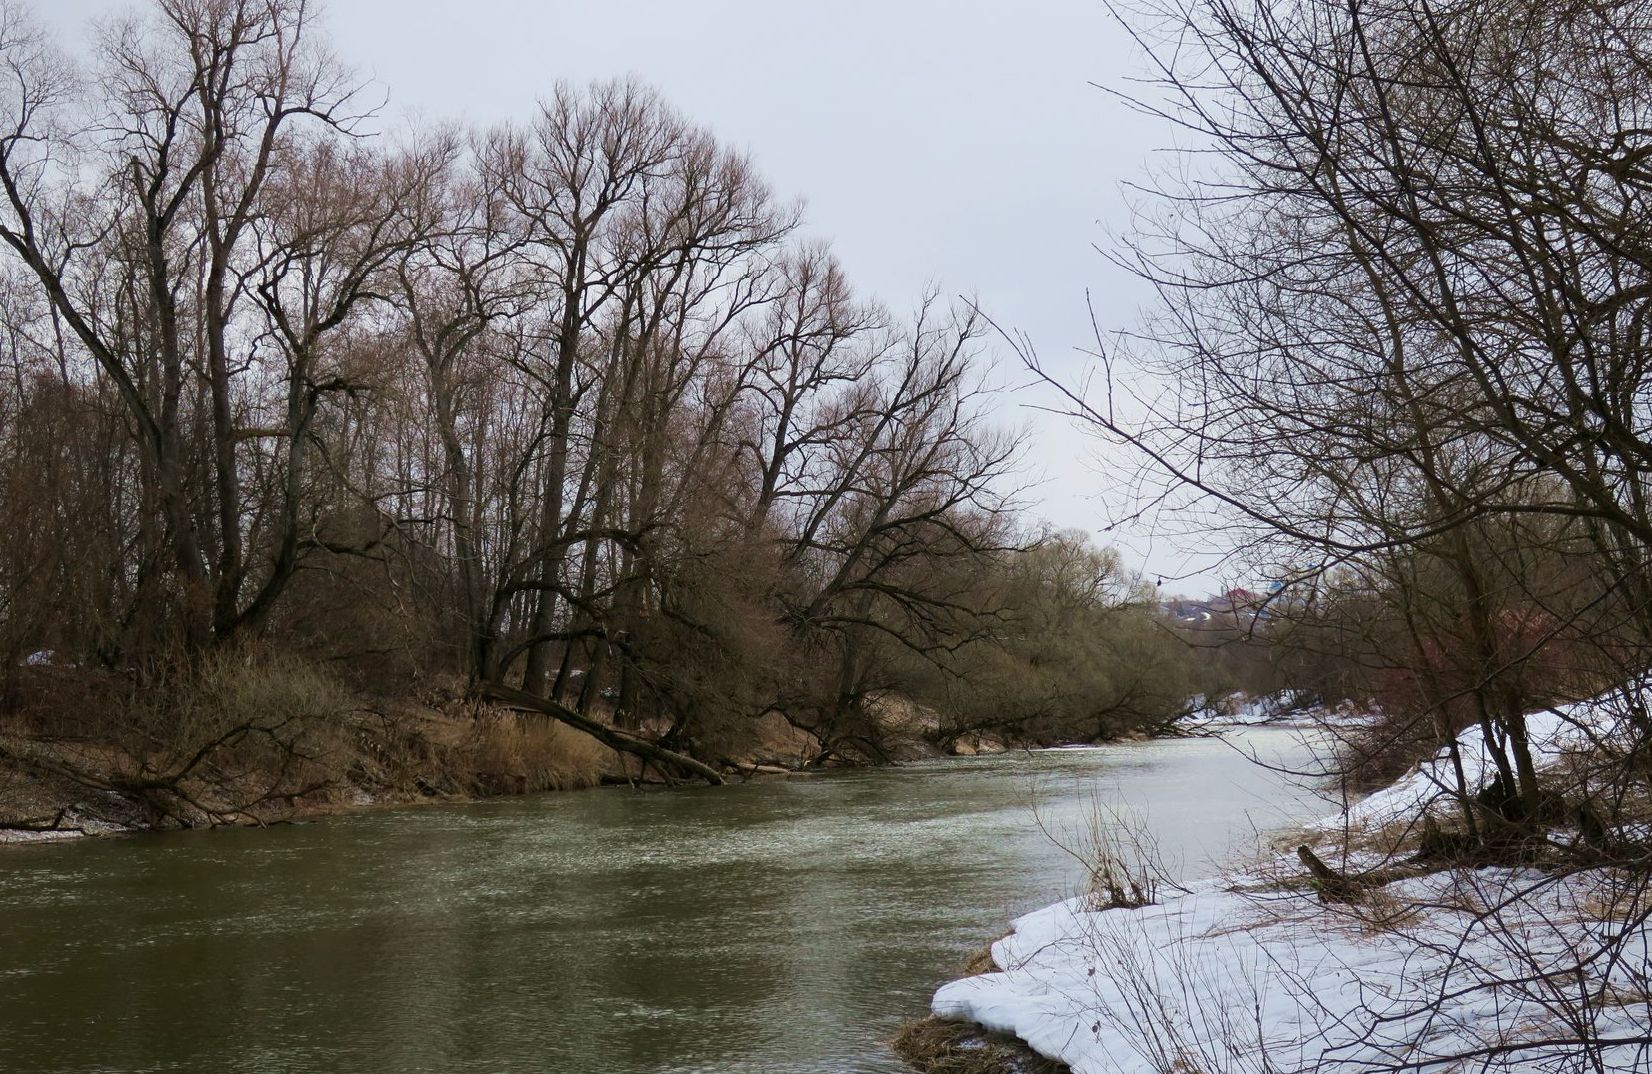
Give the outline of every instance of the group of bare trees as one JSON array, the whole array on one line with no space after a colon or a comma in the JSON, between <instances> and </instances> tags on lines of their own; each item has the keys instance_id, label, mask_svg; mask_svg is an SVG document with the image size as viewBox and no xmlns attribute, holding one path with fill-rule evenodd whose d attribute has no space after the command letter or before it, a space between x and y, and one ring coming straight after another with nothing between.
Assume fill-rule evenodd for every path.
<instances>
[{"instance_id":1,"label":"group of bare trees","mask_svg":"<svg viewBox=\"0 0 1652 1074\"><path fill-rule=\"evenodd\" d=\"M797 237L798 210L776 199L748 162L631 80L555 90L526 122L479 132L444 127L396 140L377 133L373 105L319 39L304 0L160 0L102 30L83 68L39 35L20 4L0 7L0 326L5 336L0 408L0 647L8 669L30 659L136 672L253 641L398 669L394 652L477 685L524 692L564 713L604 715L716 758L718 725L777 711L833 748L862 734L868 700L887 687L895 657L949 651L984 633L991 611L979 565L1016 544L1006 482L1020 443L984 423L977 314L932 297L906 322L855 295L829 250Z\"/></svg>"},{"instance_id":2,"label":"group of bare trees","mask_svg":"<svg viewBox=\"0 0 1652 1074\"><path fill-rule=\"evenodd\" d=\"M1593 852L1644 869L1645 845L1622 834L1647 811L1651 730L1643 689L1652 666L1652 334L1652 227L1652 7L1643 2L1418 0L1174 0L1122 10L1160 76L1136 103L1182 128L1188 165L1143 202L1143 224L1119 258L1157 287L1159 317L1110 349L1105 394L1069 390L1073 412L1136 450L1173 501L1213 504L1240 540L1240 563L1281 584L1257 630L1313 648L1341 689L1382 695L1387 719L1360 743L1356 766L1398 746L1384 777L1478 724L1496 777L1488 787L1457 773L1455 822L1471 845L1530 848L1556 825L1582 824ZM1595 747L1589 773L1541 771L1528 730L1527 711L1617 690L1613 731L1574 729ZM1581 981L1612 949L1568 962Z\"/></svg>"},{"instance_id":3,"label":"group of bare trees","mask_svg":"<svg viewBox=\"0 0 1652 1074\"><path fill-rule=\"evenodd\" d=\"M1644 167L1652 105L1652 8L1626 4L1304 0L1281 7L1212 0L1156 13L1190 29L1182 54L1163 53L1164 110L1215 151L1205 174L1126 255L1161 290L1163 317L1128 349L1171 395L1149 396L1121 375L1106 401L1074 399L1087 418L1131 442L1182 488L1213 500L1255 538L1250 564L1284 583L1274 615L1342 609L1369 624L1379 608L1395 629L1353 640L1384 670L1412 672L1428 712L1454 706L1484 725L1511 786L1534 809L1538 792L1524 742L1523 710L1539 703L1589 696L1647 670L1652 650L1647 479L1652 382L1645 296L1651 265L1642 210L1652 176Z\"/></svg>"}]
</instances>

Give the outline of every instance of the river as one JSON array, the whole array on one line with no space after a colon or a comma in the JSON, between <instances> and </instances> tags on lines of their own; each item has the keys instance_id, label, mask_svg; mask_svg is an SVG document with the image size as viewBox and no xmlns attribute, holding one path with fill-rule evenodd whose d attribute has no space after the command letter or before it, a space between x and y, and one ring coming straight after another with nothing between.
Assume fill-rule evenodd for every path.
<instances>
[{"instance_id":1,"label":"river","mask_svg":"<svg viewBox=\"0 0 1652 1074\"><path fill-rule=\"evenodd\" d=\"M1327 812L1306 790L1247 761L1235 747L1294 763L1305 755L1292 731L1247 729L1224 741L1179 740L950 760L712 789L610 790L368 813L264 830L226 830L0 849L0 1070L30 1074L518 1074L889 1074L903 1069L883 1043L903 1018L925 1012L930 993L1013 916L1078 891L1084 871L1047 833L1068 841L1095 802L1144 812L1164 851L1190 878L1255 842L1254 833Z\"/></svg>"}]
</instances>

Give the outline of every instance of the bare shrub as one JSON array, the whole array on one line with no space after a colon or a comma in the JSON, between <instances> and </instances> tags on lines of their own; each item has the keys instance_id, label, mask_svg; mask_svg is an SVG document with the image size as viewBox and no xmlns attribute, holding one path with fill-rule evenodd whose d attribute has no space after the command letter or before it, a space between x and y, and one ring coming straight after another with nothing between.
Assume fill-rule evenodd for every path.
<instances>
[{"instance_id":1,"label":"bare shrub","mask_svg":"<svg viewBox=\"0 0 1652 1074\"><path fill-rule=\"evenodd\" d=\"M11 668L4 693L0 698L0 728L9 733L53 737L83 737L101 734L128 707L132 684L126 677L111 672L73 667L43 665Z\"/></svg>"},{"instance_id":2,"label":"bare shrub","mask_svg":"<svg viewBox=\"0 0 1652 1074\"><path fill-rule=\"evenodd\" d=\"M1185 891L1167 866L1160 845L1145 816L1092 798L1079 822L1063 832L1053 832L1034 803L1034 817L1042 832L1052 842L1086 869L1086 895L1094 909L1136 908L1157 903L1163 890Z\"/></svg>"},{"instance_id":3,"label":"bare shrub","mask_svg":"<svg viewBox=\"0 0 1652 1074\"><path fill-rule=\"evenodd\" d=\"M1418 715L1415 711L1377 707L1368 723L1338 730L1336 766L1351 791L1366 792L1385 786L1404 774L1420 760L1432 757L1441 745L1435 721L1429 714ZM1452 734L1460 731L1462 726L1452 726Z\"/></svg>"},{"instance_id":4,"label":"bare shrub","mask_svg":"<svg viewBox=\"0 0 1652 1074\"><path fill-rule=\"evenodd\" d=\"M258 806L291 804L294 798L320 791L343 778L349 759L348 719L356 700L330 677L312 665L285 657L265 657L252 653L219 652L204 659L196 669L173 674L162 688L146 689L130 708L124 757L116 761L118 777L135 786L169 818L188 824L240 815L251 820ZM186 808L173 808L170 798Z\"/></svg>"}]
</instances>

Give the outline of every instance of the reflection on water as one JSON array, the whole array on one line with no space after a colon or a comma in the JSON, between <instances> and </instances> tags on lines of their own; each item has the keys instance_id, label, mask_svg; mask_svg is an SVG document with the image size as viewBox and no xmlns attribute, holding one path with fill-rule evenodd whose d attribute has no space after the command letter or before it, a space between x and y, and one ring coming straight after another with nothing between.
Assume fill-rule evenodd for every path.
<instances>
[{"instance_id":1,"label":"reflection on water","mask_svg":"<svg viewBox=\"0 0 1652 1074\"><path fill-rule=\"evenodd\" d=\"M1263 830L1325 812L1322 804L1222 743L1201 739L979 758L716 789L605 791L373 814L263 831L226 831L6 849L0 855L0 1071L376 1074L556 1071L610 1074L835 1074L900 1071L882 1043L902 1018L923 1012L932 989L1013 916L1076 891L1082 869L1039 830L1072 833L1093 801L1144 809L1165 850L1195 876ZM1241 743L1267 757L1301 757L1290 731L1246 731Z\"/></svg>"}]
</instances>

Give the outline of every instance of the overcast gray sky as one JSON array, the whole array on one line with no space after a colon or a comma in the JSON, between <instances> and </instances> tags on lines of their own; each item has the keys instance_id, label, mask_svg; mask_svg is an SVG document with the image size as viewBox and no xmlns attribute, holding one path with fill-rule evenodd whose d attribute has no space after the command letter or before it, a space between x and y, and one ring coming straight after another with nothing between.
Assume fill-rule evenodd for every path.
<instances>
[{"instance_id":1,"label":"overcast gray sky","mask_svg":"<svg viewBox=\"0 0 1652 1074\"><path fill-rule=\"evenodd\" d=\"M633 73L657 86L681 111L752 154L781 196L804 198L809 231L831 241L854 282L898 311L911 307L928 284L977 298L997 323L1029 334L1050 367L1076 379L1087 361L1075 351L1091 339L1085 289L1092 291L1104 330L1128 327L1147 295L1128 275L1110 267L1094 247L1127 225L1121 182L1140 177L1155 152L1172 143L1172 132L1129 111L1090 83L1120 86L1139 63L1126 36L1095 0L792 0L329 0L322 16L339 56L388 94L391 114L486 123L526 117L558 78L579 82ZM1143 532L1100 533L1123 500L1116 475L1088 438L1035 408L1048 394L1029 388L1005 397L1000 420L1035 434L1026 472L1036 513L1056 526L1088 530L1155 574L1178 575L1200 568L1201 562ZM128 7L126 0L35 0L36 12L67 35L83 32L90 20ZM1029 380L1002 346L999 379L1019 385ZM1167 582L1166 588L1198 590L1206 581Z\"/></svg>"}]
</instances>

